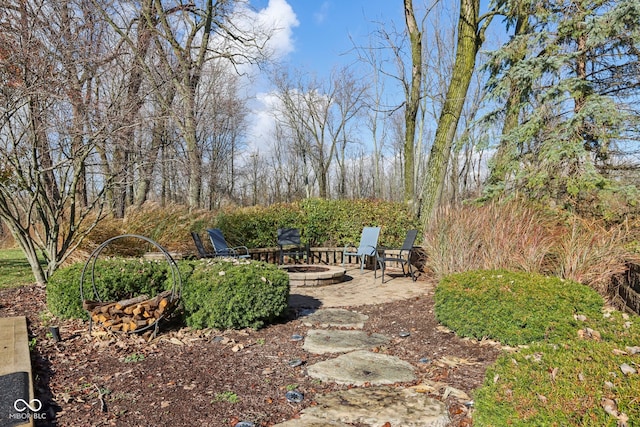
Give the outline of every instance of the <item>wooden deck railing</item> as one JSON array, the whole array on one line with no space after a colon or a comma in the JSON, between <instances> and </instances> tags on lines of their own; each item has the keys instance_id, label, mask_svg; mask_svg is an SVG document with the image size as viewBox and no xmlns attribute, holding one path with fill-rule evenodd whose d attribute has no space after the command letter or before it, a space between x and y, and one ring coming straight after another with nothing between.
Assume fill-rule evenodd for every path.
<instances>
[{"instance_id":1,"label":"wooden deck railing","mask_svg":"<svg viewBox=\"0 0 640 427\"><path fill-rule=\"evenodd\" d=\"M339 265L343 264L343 259L344 247L310 247L310 264ZM258 248L256 249L248 249L252 259L272 263L279 263L279 253L278 248ZM344 259L345 265L358 265L359 261L356 256L348 256ZM397 254L400 250L386 250L386 254ZM387 267L400 267L395 263L389 263ZM367 262L371 263L372 261L369 257Z\"/></svg>"}]
</instances>

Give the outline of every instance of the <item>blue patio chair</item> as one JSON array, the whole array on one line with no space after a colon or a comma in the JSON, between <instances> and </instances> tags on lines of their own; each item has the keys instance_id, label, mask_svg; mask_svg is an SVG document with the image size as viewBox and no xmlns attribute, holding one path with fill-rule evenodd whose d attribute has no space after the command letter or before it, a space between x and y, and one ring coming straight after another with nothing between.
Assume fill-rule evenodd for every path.
<instances>
[{"instance_id":1,"label":"blue patio chair","mask_svg":"<svg viewBox=\"0 0 640 427\"><path fill-rule=\"evenodd\" d=\"M230 257L237 258L249 258L250 256L247 246L240 246L230 247L227 243L222 232L218 227L214 229L207 229L208 234L214 250L214 256Z\"/></svg>"},{"instance_id":2,"label":"blue patio chair","mask_svg":"<svg viewBox=\"0 0 640 427\"><path fill-rule=\"evenodd\" d=\"M349 251L350 248L354 248L354 245L349 245L345 246L343 252L342 264L344 267L346 256L356 256L360 258L360 270L363 271L365 261L367 256L374 258L374 271L377 271L377 266L379 262L378 255L377 244L380 232L380 227L364 227L361 236L359 244L355 251Z\"/></svg>"},{"instance_id":3,"label":"blue patio chair","mask_svg":"<svg viewBox=\"0 0 640 427\"><path fill-rule=\"evenodd\" d=\"M391 255L387 256L386 249L382 250L379 259L382 272L382 283L384 283L384 277L386 265L386 262L396 262L401 264L403 270L403 274L405 274L405 264L407 267L410 275L413 281L417 279L414 274L411 263L411 258L415 241L419 230L409 230L406 235L404 242L397 255Z\"/></svg>"}]
</instances>

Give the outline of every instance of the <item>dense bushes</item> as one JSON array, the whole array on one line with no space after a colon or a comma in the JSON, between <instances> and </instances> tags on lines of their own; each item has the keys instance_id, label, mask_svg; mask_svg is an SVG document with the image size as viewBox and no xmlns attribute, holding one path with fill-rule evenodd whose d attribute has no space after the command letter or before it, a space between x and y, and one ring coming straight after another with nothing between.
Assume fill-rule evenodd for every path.
<instances>
[{"instance_id":1,"label":"dense bushes","mask_svg":"<svg viewBox=\"0 0 640 427\"><path fill-rule=\"evenodd\" d=\"M538 341L555 341L566 339L575 333L576 320L572 317L576 313L591 317L599 313L603 303L602 298L593 290L583 285L553 277L547 277L536 274L510 272L506 271L472 271L447 276L438 285L435 295L435 313L438 320L446 326L456 331L459 335L473 337L478 339L489 338L511 345L527 344Z\"/></svg>"},{"instance_id":2,"label":"dense bushes","mask_svg":"<svg viewBox=\"0 0 640 427\"><path fill-rule=\"evenodd\" d=\"M289 288L288 274L274 265L260 262L217 259L192 262L195 267L193 273L185 282L183 289L183 299L186 324L195 328L242 328L247 327L258 328L273 321L286 312L288 306Z\"/></svg>"},{"instance_id":3,"label":"dense bushes","mask_svg":"<svg viewBox=\"0 0 640 427\"><path fill-rule=\"evenodd\" d=\"M115 301L129 298L143 294L149 295L151 297L173 286L173 277L169 266L166 262L146 261L130 259L108 259L96 261L94 271L94 282L99 296L102 301ZM88 318L82 307L82 300L80 292L80 279L84 263L77 263L68 267L57 270L49 280L47 287L47 304L52 313L62 318ZM96 299L92 286L91 273L89 269L85 275L83 291L85 299L91 300Z\"/></svg>"},{"instance_id":4,"label":"dense bushes","mask_svg":"<svg viewBox=\"0 0 640 427\"><path fill-rule=\"evenodd\" d=\"M216 226L222 229L231 242L242 242L250 247L276 247L276 230L280 227L293 227L301 229L302 238L313 246L341 246L359 241L362 228L366 226L381 226L380 245L385 246L400 246L408 229L418 228L418 220L410 214L404 204L375 200L338 200L306 199L299 202L288 204L279 204L266 207L256 207L237 209L220 212L216 218Z\"/></svg>"},{"instance_id":5,"label":"dense bushes","mask_svg":"<svg viewBox=\"0 0 640 427\"><path fill-rule=\"evenodd\" d=\"M288 274L276 266L260 262L228 260L183 261L178 263L182 279L182 300L186 324L195 328L213 327L218 328L238 328L251 327L258 328L284 314L288 306L289 284ZM152 296L166 289L171 289L174 280L167 263L117 259L99 260L95 267L95 282L98 293L103 301L115 301L145 294ZM79 285L83 264L79 263L59 270L50 279L47 289L47 304L52 313L62 318L88 318L83 308ZM85 276L84 299L94 299L90 277Z\"/></svg>"},{"instance_id":6,"label":"dense bushes","mask_svg":"<svg viewBox=\"0 0 640 427\"><path fill-rule=\"evenodd\" d=\"M276 204L266 207L226 208L217 212L191 209L185 206L162 206L150 203L140 208L129 208L124 219L104 218L87 238L79 259L83 259L100 244L110 238L122 234L138 234L151 238L170 251L187 252L194 251L190 232L195 231L203 234L206 228L221 228L227 241L232 245L245 245L251 248L276 247L276 228L283 227L294 227L300 229L304 241L308 241L314 246L341 246L357 242L364 226L382 226L380 242L383 246L399 246L403 241L406 231L419 226L417 219L409 212L404 204L377 200L338 200L307 199L296 202ZM108 248L109 254L132 255L138 256L139 240L132 244L125 240L118 240Z\"/></svg>"}]
</instances>

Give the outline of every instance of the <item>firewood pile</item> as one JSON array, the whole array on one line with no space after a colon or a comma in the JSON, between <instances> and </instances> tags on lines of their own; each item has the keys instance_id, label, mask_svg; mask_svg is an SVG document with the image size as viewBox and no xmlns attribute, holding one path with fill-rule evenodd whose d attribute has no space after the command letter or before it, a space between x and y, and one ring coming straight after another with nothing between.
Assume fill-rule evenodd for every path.
<instances>
[{"instance_id":1,"label":"firewood pile","mask_svg":"<svg viewBox=\"0 0 640 427\"><path fill-rule=\"evenodd\" d=\"M177 299L172 298L172 291L165 291L152 298L147 295L141 295L137 297L116 302L111 302L105 303L86 300L83 301L83 308L88 311L94 327L107 331L114 332L139 332L155 325L157 321L164 317L168 316L175 307Z\"/></svg>"}]
</instances>

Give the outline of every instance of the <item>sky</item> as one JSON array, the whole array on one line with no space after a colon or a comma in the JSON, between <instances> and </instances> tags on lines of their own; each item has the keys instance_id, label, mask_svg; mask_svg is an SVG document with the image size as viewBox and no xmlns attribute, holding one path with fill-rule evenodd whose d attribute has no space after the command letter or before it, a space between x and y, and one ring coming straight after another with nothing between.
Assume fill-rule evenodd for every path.
<instances>
[{"instance_id":1,"label":"sky","mask_svg":"<svg viewBox=\"0 0 640 427\"><path fill-rule=\"evenodd\" d=\"M404 26L402 1L398 0L253 0L252 4L259 10L268 10L267 15L275 17L281 30L278 40L280 52L285 53L282 59L296 67L308 72L316 73L320 76L328 75L333 67L353 61L353 56L344 55L353 48L353 43L365 43L368 35L378 27L378 23L395 21L397 25Z\"/></svg>"},{"instance_id":2,"label":"sky","mask_svg":"<svg viewBox=\"0 0 640 427\"><path fill-rule=\"evenodd\" d=\"M256 9L257 19L266 24L273 23L278 30L270 42L270 48L274 50L279 61L299 71L315 75L321 79L327 79L334 68L354 63L356 56L351 51L355 44L367 45L371 34L384 22L387 29L392 21L401 32L404 26L403 6L401 0L252 0L251 5ZM276 98L270 88L263 81L256 90L248 138L249 152L266 150L264 142L269 140L274 126L274 120L271 113L274 109ZM254 143L261 140L262 144Z\"/></svg>"}]
</instances>

